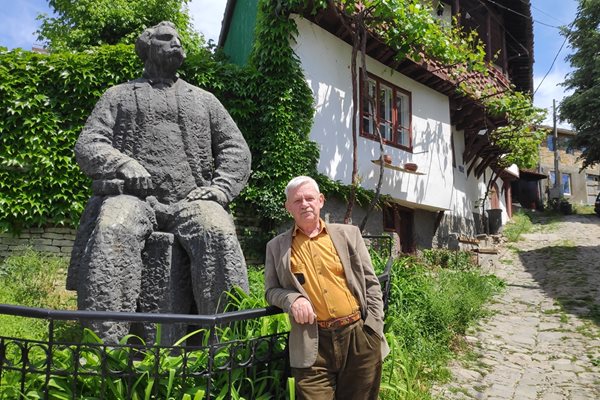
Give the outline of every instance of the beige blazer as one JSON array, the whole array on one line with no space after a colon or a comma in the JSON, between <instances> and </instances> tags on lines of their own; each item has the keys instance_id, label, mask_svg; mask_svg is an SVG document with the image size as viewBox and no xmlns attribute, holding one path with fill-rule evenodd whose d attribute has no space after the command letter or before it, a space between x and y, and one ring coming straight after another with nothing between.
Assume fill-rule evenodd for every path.
<instances>
[{"instance_id":1,"label":"beige blazer","mask_svg":"<svg viewBox=\"0 0 600 400\"><path fill-rule=\"evenodd\" d=\"M316 360L318 348L318 335L317 324L297 324L291 315L290 310L291 305L298 297L303 296L309 299L308 295L291 271L290 260L293 228L270 240L266 248L265 271L265 288L267 302L282 309L290 315L291 327L289 339L290 357L290 365L294 368L304 368L312 366ZM382 360L389 352L389 348L383 333L383 301L381 287L377 277L373 269L368 251L358 228L352 225L338 224L326 224L326 228L337 251L344 269L349 288L359 301L362 317L365 325L369 327L382 338Z\"/></svg>"}]
</instances>

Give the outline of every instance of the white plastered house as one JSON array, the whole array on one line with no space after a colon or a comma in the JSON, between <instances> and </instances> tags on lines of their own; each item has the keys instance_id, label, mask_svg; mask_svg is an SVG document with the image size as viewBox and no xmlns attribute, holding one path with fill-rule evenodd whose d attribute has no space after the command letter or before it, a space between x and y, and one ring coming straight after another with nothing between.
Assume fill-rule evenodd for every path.
<instances>
[{"instance_id":1,"label":"white plastered house","mask_svg":"<svg viewBox=\"0 0 600 400\"><path fill-rule=\"evenodd\" d=\"M506 123L487 114L481 104L463 96L456 89L456 85L435 61L396 61L395 52L374 36L368 39L366 65L369 78L369 94L379 100L375 112L361 100L357 117L360 131L357 148L358 170L361 187L375 190L379 176L380 145L374 134L374 124L378 123L385 140L383 152L391 157L391 163L385 165L381 192L390 198L390 204L371 216L366 229L370 232L393 231L398 234L403 251L448 245L450 238L471 238L486 229L481 222L481 211L492 209L487 220L493 225L504 224L511 216L511 181L518 177L518 168L500 170L494 165L502 151L489 143L488 130ZM350 185L352 174L352 116L351 38L339 19L339 15L330 8L313 15L309 12L290 15L298 27L297 39L291 44L301 63L308 84L314 93L315 115L310 138L319 145L320 153L318 171L333 179ZM468 77L476 86L490 84L502 90L512 84L519 90L529 93L532 89L533 35L529 1L519 0L464 0L438 1L432 2L435 15L447 24L455 15L462 25L477 30L488 49L491 73L486 77L475 74ZM219 44L236 62L242 62L251 45L256 9L256 0L240 1L229 0L226 11ZM339 202L331 201L326 209L326 216L338 223L346 208ZM489 179L495 172L499 176L481 207ZM356 210L352 222L360 223L362 210ZM410 171L405 168L407 163L417 164L417 171ZM521 17L507 10L519 12Z\"/></svg>"}]
</instances>

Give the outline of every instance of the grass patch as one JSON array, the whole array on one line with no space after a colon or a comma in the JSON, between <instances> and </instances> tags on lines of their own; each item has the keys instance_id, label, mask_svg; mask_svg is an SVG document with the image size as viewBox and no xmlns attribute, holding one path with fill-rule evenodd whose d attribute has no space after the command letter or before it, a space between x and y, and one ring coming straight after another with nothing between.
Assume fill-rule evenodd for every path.
<instances>
[{"instance_id":1,"label":"grass patch","mask_svg":"<svg viewBox=\"0 0 600 400\"><path fill-rule=\"evenodd\" d=\"M575 214L584 215L591 215L595 214L594 207L594 205L582 204L574 204L573 207L573 211Z\"/></svg>"},{"instance_id":2,"label":"grass patch","mask_svg":"<svg viewBox=\"0 0 600 400\"><path fill-rule=\"evenodd\" d=\"M64 258L42 254L31 249L27 249L21 253L6 258L0 265L0 303L63 310L76 309L76 301L74 293L65 290L66 271L68 264L68 260ZM47 322L43 320L0 315L0 336L17 337L27 339L43 339L47 337ZM60 325L59 331L66 327L65 323Z\"/></svg>"},{"instance_id":3,"label":"grass patch","mask_svg":"<svg viewBox=\"0 0 600 400\"><path fill-rule=\"evenodd\" d=\"M443 268L432 262L432 257L421 259L406 256L395 263L392 274L392 287L386 319L386 333L392 352L384 365L384 375L381 399L417 399L422 400L430 398L429 390L433 382L448 380L447 362L456 356L453 351L457 336L463 336L472 323L487 314L483 305L503 287L502 282L494 276L485 276L476 268L459 263L460 268Z\"/></svg>"},{"instance_id":4,"label":"grass patch","mask_svg":"<svg viewBox=\"0 0 600 400\"><path fill-rule=\"evenodd\" d=\"M533 227L531 220L528 214L522 211L518 211L517 213L513 214L512 219L504 227L502 232L509 242L515 242L519 240L522 234L527 233L531 231Z\"/></svg>"}]
</instances>

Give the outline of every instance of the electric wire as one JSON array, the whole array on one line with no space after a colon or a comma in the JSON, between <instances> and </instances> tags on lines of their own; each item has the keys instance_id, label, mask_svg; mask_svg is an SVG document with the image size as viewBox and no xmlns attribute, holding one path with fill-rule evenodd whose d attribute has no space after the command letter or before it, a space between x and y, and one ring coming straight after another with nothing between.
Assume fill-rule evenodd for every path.
<instances>
[{"instance_id":1,"label":"electric wire","mask_svg":"<svg viewBox=\"0 0 600 400\"><path fill-rule=\"evenodd\" d=\"M515 38L499 19L495 15L490 9L487 4L485 4L484 0L478 0L481 5L486 9L488 13L503 29L507 36L511 38L522 50L524 50L526 55L529 56L530 54L529 50L516 38ZM514 12L528 19L532 19L525 15L512 10ZM521 55L519 50L515 49L517 54Z\"/></svg>"},{"instance_id":2,"label":"electric wire","mask_svg":"<svg viewBox=\"0 0 600 400\"><path fill-rule=\"evenodd\" d=\"M542 25L548 26L553 28L560 29L560 27L555 26L544 23L540 21L535 20L531 17L505 6L500 4L493 0L484 0L486 1L515 14ZM560 53L564 47L569 36L565 35L565 38L562 43L553 60L550 67L534 91L533 96L537 92L553 68ZM507 31L503 24L496 19L497 22L501 24L507 34L521 47L527 51L523 45ZM570 32L572 26L575 22L580 14L581 8L580 8L574 20L566 27L566 31ZM478 0L481 4L485 6L489 10L489 9L483 0ZM532 5L524 0L520 1L527 5ZM489 13L492 15L494 13Z\"/></svg>"},{"instance_id":3,"label":"electric wire","mask_svg":"<svg viewBox=\"0 0 600 400\"><path fill-rule=\"evenodd\" d=\"M500 8L504 9L511 12L515 14L523 17L539 24L542 25L557 29L562 29L558 26L549 24L541 21L535 20L530 16L521 13L508 7L501 4L493 0L485 0L488 2L494 4ZM529 4L522 0L521 0L524 4Z\"/></svg>"},{"instance_id":4,"label":"electric wire","mask_svg":"<svg viewBox=\"0 0 600 400\"><path fill-rule=\"evenodd\" d=\"M568 35L566 34L565 33L565 37L548 70L536 88L533 93L534 96L536 93L552 70L559 55L562 50L568 39ZM566 29L569 33L570 32L572 27L577 20L578 19L583 7L580 7L575 17L571 23L570 23ZM585 0L584 1L583 3L585 3Z\"/></svg>"}]
</instances>

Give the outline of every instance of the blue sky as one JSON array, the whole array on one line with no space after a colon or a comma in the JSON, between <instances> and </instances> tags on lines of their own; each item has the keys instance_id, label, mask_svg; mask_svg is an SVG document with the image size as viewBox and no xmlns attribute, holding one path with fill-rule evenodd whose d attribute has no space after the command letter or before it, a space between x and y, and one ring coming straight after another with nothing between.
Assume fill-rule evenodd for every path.
<instances>
[{"instance_id":1,"label":"blue sky","mask_svg":"<svg viewBox=\"0 0 600 400\"><path fill-rule=\"evenodd\" d=\"M557 26L570 24L576 15L578 4L576 0L532 0L532 10L534 22L534 87L538 87L544 76L549 73L537 91L534 100L536 105L551 110L552 99L557 99L557 104L564 95L564 89L557 84L563 81L570 68L564 59L570 50L566 44L551 69L552 62L564 41L563 37L559 33ZM36 16L40 13L50 13L46 0L0 0L0 45L10 48L21 47L29 50L36 42L35 31L39 25ZM226 0L191 0L189 4L190 12L193 17L194 25L206 38L217 41ZM549 112L547 124L551 125L551 113ZM564 122L560 126L567 126Z\"/></svg>"}]
</instances>

